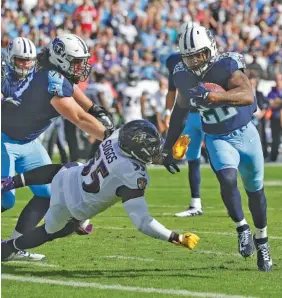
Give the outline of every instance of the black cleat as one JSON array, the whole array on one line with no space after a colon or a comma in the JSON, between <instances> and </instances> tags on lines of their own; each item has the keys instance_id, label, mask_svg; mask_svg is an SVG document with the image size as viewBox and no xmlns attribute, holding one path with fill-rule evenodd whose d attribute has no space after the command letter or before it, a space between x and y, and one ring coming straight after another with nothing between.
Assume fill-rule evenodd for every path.
<instances>
[{"instance_id":1,"label":"black cleat","mask_svg":"<svg viewBox=\"0 0 282 298\"><path fill-rule=\"evenodd\" d=\"M270 257L269 247L267 242L268 238L256 239L255 237L253 238L255 246L257 250L257 265L259 270L264 272L269 271L272 269L272 264L273 266L271 255Z\"/></svg>"},{"instance_id":2,"label":"black cleat","mask_svg":"<svg viewBox=\"0 0 282 298\"><path fill-rule=\"evenodd\" d=\"M244 225L240 227L239 227L236 229L238 234L238 250L241 255L246 258L247 257L249 257L254 254L255 249L253 241L252 236L250 229L248 225Z\"/></svg>"}]
</instances>

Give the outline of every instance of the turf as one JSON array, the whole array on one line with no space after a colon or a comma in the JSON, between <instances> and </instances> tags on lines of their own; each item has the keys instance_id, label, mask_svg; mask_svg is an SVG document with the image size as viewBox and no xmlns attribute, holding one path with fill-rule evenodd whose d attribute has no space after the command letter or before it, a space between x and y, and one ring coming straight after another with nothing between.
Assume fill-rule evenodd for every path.
<instances>
[{"instance_id":1,"label":"turf","mask_svg":"<svg viewBox=\"0 0 282 298\"><path fill-rule=\"evenodd\" d=\"M31 278L34 277L44 279L94 283L105 285L118 285L145 288L165 289L207 293L199 297L219 297L218 294L260 297L282 297L282 186L282 167L265 167L266 192L268 200L268 226L272 256L274 261L273 271L268 273L258 272L256 265L256 256L244 260L237 252L237 241L234 226L227 214L219 196L219 187L215 177L210 168L202 168L202 194L204 215L191 218L176 218L171 215L185 209L189 201L189 195L187 179L187 172L184 167L180 174L172 175L160 169L150 169L151 184L146 196L150 213L168 228L178 231L194 231L202 238L196 249L192 251L147 237L135 230L124 210L121 203L114 206L92 220L95 226L95 234L90 236L73 236L53 241L33 250L47 255L48 259L42 267L31 263L2 263L2 273ZM99 289L88 287L82 288L58 285L2 280L2 298L21 297L71 297L173 297L175 294L143 293L113 289ZM7 238L13 230L17 217L31 195L28 189L18 190L16 206L10 211L5 212L2 217L2 238ZM241 191L247 220L251 224L251 217L247 207L247 199L245 193Z\"/></svg>"}]
</instances>

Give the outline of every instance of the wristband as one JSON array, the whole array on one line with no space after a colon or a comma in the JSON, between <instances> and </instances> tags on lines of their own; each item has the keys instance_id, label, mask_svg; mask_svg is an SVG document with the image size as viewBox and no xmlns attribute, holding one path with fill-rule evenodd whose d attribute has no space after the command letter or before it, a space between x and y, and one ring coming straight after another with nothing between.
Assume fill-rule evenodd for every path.
<instances>
[{"instance_id":1,"label":"wristband","mask_svg":"<svg viewBox=\"0 0 282 298\"><path fill-rule=\"evenodd\" d=\"M175 242L179 243L180 242L179 238L179 234L174 232L172 232L170 236L168 241L172 243Z\"/></svg>"},{"instance_id":2,"label":"wristband","mask_svg":"<svg viewBox=\"0 0 282 298\"><path fill-rule=\"evenodd\" d=\"M170 109L166 109L165 112L165 116L171 116L171 110Z\"/></svg>"}]
</instances>

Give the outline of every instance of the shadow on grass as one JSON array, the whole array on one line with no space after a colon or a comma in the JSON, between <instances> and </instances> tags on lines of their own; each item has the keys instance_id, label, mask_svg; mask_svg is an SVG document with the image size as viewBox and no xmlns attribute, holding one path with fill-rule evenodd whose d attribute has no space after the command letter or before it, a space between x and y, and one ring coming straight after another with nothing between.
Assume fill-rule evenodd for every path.
<instances>
[{"instance_id":1,"label":"shadow on grass","mask_svg":"<svg viewBox=\"0 0 282 298\"><path fill-rule=\"evenodd\" d=\"M150 276L155 277L175 277L179 278L182 277L186 278L188 277L204 279L210 279L215 277L207 275L192 273L188 272L182 268L166 269L155 268L149 269L126 269L90 270L92 269L86 270L71 270L53 269L47 268L44 270L39 271L36 267L28 268L29 264L21 264L17 263L15 267L14 264L2 263L2 273L9 274L31 276L50 278L82 278L86 279L95 278L136 278Z\"/></svg>"}]
</instances>

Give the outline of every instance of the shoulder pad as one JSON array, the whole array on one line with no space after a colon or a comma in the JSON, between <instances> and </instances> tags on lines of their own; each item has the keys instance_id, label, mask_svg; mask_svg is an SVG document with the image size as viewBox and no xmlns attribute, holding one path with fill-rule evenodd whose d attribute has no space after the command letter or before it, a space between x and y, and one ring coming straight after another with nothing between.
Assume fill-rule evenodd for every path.
<instances>
[{"instance_id":1,"label":"shoulder pad","mask_svg":"<svg viewBox=\"0 0 282 298\"><path fill-rule=\"evenodd\" d=\"M174 53L172 54L168 57L166 61L166 65L169 70L173 70L170 68L173 68L175 65L176 64L180 61L181 61L181 57L180 53Z\"/></svg>"},{"instance_id":2,"label":"shoulder pad","mask_svg":"<svg viewBox=\"0 0 282 298\"><path fill-rule=\"evenodd\" d=\"M120 177L125 186L126 186L131 189L140 189L142 190L147 188L149 184L149 177L146 168L142 164L137 161L132 161L131 159L127 159L122 166L120 165L122 167L122 171L120 171L122 177Z\"/></svg>"},{"instance_id":3,"label":"shoulder pad","mask_svg":"<svg viewBox=\"0 0 282 298\"><path fill-rule=\"evenodd\" d=\"M245 69L246 67L246 63L244 58L242 54L235 52L226 52L216 57L216 62L221 60L224 59L231 59L232 61L237 63L237 65L238 69Z\"/></svg>"},{"instance_id":4,"label":"shoulder pad","mask_svg":"<svg viewBox=\"0 0 282 298\"><path fill-rule=\"evenodd\" d=\"M73 87L71 83L61 74L55 71L48 71L48 93L49 93L54 96L64 97L68 97L72 96L73 92Z\"/></svg>"}]
</instances>

